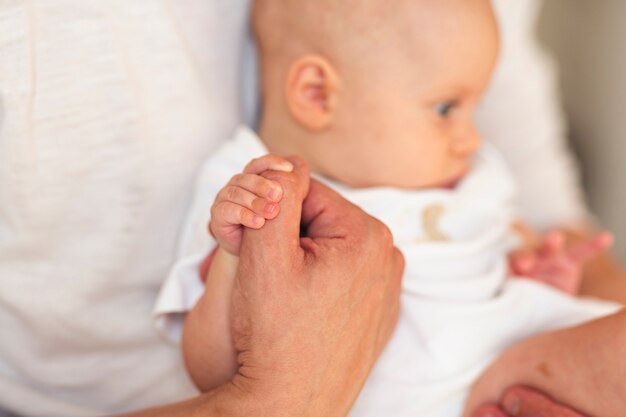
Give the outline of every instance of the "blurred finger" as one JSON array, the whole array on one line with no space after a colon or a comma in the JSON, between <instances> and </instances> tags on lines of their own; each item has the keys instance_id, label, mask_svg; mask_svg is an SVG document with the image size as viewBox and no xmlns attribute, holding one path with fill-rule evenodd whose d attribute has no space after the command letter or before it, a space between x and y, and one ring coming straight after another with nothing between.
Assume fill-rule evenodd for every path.
<instances>
[{"instance_id":1,"label":"blurred finger","mask_svg":"<svg viewBox=\"0 0 626 417\"><path fill-rule=\"evenodd\" d=\"M509 257L510 265L511 269L514 274L525 275L530 273L535 268L536 264L536 256L534 252L529 250L522 250L512 253Z\"/></svg>"},{"instance_id":2,"label":"blurred finger","mask_svg":"<svg viewBox=\"0 0 626 417\"><path fill-rule=\"evenodd\" d=\"M556 402L544 395L531 389L520 387L515 387L506 391L501 401L501 404L505 412L514 417L586 417L581 414Z\"/></svg>"},{"instance_id":3,"label":"blurred finger","mask_svg":"<svg viewBox=\"0 0 626 417\"><path fill-rule=\"evenodd\" d=\"M478 408L471 417L509 417L505 412L496 405L486 405Z\"/></svg>"},{"instance_id":4,"label":"blurred finger","mask_svg":"<svg viewBox=\"0 0 626 417\"><path fill-rule=\"evenodd\" d=\"M550 231L544 238L542 245L539 250L542 255L549 256L553 256L557 254L563 250L565 245L565 236L563 232L559 231Z\"/></svg>"},{"instance_id":5,"label":"blurred finger","mask_svg":"<svg viewBox=\"0 0 626 417\"><path fill-rule=\"evenodd\" d=\"M567 256L572 260L578 262L585 262L595 257L599 254L609 249L613 243L613 236L608 232L602 232L587 240L579 244L575 245L567 251Z\"/></svg>"}]
</instances>

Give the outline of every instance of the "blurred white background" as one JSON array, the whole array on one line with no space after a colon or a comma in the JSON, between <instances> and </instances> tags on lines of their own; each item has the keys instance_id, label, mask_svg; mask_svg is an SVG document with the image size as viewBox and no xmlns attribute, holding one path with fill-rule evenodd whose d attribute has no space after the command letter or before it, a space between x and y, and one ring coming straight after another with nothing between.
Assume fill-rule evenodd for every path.
<instances>
[{"instance_id":1,"label":"blurred white background","mask_svg":"<svg viewBox=\"0 0 626 417\"><path fill-rule=\"evenodd\" d=\"M580 159L585 187L590 205L603 226L614 232L617 238L617 249L623 260L626 260L626 0L597 0L593 1L549 0L545 4L538 35L548 49L555 54L560 70L564 104L570 126L570 137L572 144Z\"/></svg>"}]
</instances>

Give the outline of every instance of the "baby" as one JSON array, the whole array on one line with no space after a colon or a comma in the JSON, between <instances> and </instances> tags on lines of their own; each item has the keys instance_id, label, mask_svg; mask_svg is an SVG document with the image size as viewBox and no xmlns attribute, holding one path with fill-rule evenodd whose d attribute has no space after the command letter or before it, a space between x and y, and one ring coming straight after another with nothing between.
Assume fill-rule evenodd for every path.
<instances>
[{"instance_id":1,"label":"baby","mask_svg":"<svg viewBox=\"0 0 626 417\"><path fill-rule=\"evenodd\" d=\"M237 265L243 227L258 228L279 215L282 187L260 175L267 170L292 170L291 163L277 155L301 154L317 177L389 226L406 260L402 311L395 334L371 375L352 412L352 416L459 416L472 383L504 349L534 334L581 323L616 311L620 306L603 302L577 299L552 287L574 292L578 278L575 262L560 270L555 259L547 259L530 279L508 279L507 254L516 242L513 232L515 187L497 153L486 145L479 150L480 140L472 115L489 81L498 53L498 31L489 0L399 0L392 3L380 0L256 0L252 15L261 59L263 110L258 136L244 127L206 163L198 181L196 199L182 239L181 260L166 283L157 304L157 313L187 313L182 338L184 358L191 377L201 390L208 390L230 380L237 368L229 328L229 301ZM202 268L206 284L197 279L197 267L211 253ZM206 236L205 223L208 216L214 241ZM559 277L553 287L537 282Z\"/></svg>"}]
</instances>

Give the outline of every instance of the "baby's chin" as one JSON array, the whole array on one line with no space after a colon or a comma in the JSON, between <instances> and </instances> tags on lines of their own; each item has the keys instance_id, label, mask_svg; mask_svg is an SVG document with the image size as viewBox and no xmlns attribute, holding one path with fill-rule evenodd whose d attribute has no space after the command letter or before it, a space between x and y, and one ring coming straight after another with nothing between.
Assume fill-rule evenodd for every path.
<instances>
[{"instance_id":1,"label":"baby's chin","mask_svg":"<svg viewBox=\"0 0 626 417\"><path fill-rule=\"evenodd\" d=\"M465 178L469 171L469 167L466 167L460 171L461 172L450 176L443 180L426 188L442 189L451 190L455 189L462 181Z\"/></svg>"},{"instance_id":2,"label":"baby's chin","mask_svg":"<svg viewBox=\"0 0 626 417\"><path fill-rule=\"evenodd\" d=\"M430 190L437 189L454 190L462 181L470 170L462 170L462 173L446 177L445 179L428 182L424 182L417 184L416 183L410 184L393 184L391 185L399 188L417 190ZM388 184L384 184L383 186L390 185Z\"/></svg>"},{"instance_id":3,"label":"baby's chin","mask_svg":"<svg viewBox=\"0 0 626 417\"><path fill-rule=\"evenodd\" d=\"M465 177L467 175L467 171L465 171L460 175L456 176L451 179L445 181L439 185L433 188L438 188L452 190L456 188L459 184Z\"/></svg>"}]
</instances>

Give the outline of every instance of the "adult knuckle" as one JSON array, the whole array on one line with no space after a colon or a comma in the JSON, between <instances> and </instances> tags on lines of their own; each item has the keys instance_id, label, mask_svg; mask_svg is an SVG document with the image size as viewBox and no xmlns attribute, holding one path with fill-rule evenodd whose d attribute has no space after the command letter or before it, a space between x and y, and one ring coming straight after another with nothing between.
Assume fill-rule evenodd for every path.
<instances>
[{"instance_id":1,"label":"adult knuckle","mask_svg":"<svg viewBox=\"0 0 626 417\"><path fill-rule=\"evenodd\" d=\"M397 247L393 247L393 260L394 262L397 266L400 271L404 271L406 261L403 253Z\"/></svg>"},{"instance_id":2,"label":"adult knuckle","mask_svg":"<svg viewBox=\"0 0 626 417\"><path fill-rule=\"evenodd\" d=\"M227 208L225 204L221 203L220 204L216 204L211 208L211 212L212 222L214 221L218 221L222 222L226 220L225 219L227 214Z\"/></svg>"},{"instance_id":3,"label":"adult knuckle","mask_svg":"<svg viewBox=\"0 0 626 417\"><path fill-rule=\"evenodd\" d=\"M248 210L243 207L239 206L237 211L238 215L238 218L243 221L244 220L245 220L249 217L248 214Z\"/></svg>"},{"instance_id":4,"label":"adult knuckle","mask_svg":"<svg viewBox=\"0 0 626 417\"><path fill-rule=\"evenodd\" d=\"M220 217L224 219L227 218L229 211L230 205L228 204L220 204L218 207L218 212Z\"/></svg>"},{"instance_id":5,"label":"adult knuckle","mask_svg":"<svg viewBox=\"0 0 626 417\"><path fill-rule=\"evenodd\" d=\"M232 201L236 201L239 194L239 190L238 187L232 186L231 186L226 189L226 196L228 200Z\"/></svg>"},{"instance_id":6,"label":"adult knuckle","mask_svg":"<svg viewBox=\"0 0 626 417\"><path fill-rule=\"evenodd\" d=\"M374 226L374 233L377 238L378 242L385 248L391 248L393 245L393 236L391 231L388 226L379 220L375 219Z\"/></svg>"}]
</instances>

